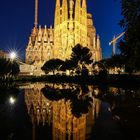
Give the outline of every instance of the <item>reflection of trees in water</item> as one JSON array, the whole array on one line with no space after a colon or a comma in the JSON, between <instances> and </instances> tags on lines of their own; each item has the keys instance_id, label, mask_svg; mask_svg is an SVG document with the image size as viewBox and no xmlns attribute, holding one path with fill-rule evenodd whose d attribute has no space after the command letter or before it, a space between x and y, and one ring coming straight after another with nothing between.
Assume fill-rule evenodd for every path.
<instances>
[{"instance_id":1,"label":"reflection of trees in water","mask_svg":"<svg viewBox=\"0 0 140 140\"><path fill-rule=\"evenodd\" d=\"M72 139L76 140L80 139L84 139L91 134L91 129L95 122L95 118L98 118L100 110L101 102L98 98L102 99L101 100L109 103L111 107L109 111L113 112L113 117L120 118L124 118L130 116L134 116L134 115L128 113L132 111L137 111L134 109L138 109L138 105L136 99L138 99L140 95L139 94L140 90L132 89L122 89L122 88L102 86L103 87L95 86L87 86L83 85L81 86L73 84L47 84L46 86L43 84L38 83L32 84L25 90L25 100L32 123L41 124L49 124L48 120L50 120L50 123L52 126L53 139ZM136 113L135 116L138 116Z\"/></svg>"},{"instance_id":2,"label":"reflection of trees in water","mask_svg":"<svg viewBox=\"0 0 140 140\"><path fill-rule=\"evenodd\" d=\"M11 79L7 81L8 82L4 81L6 82L0 81L0 90L4 90L8 89L6 90L10 89L14 89L16 87L16 83Z\"/></svg>"},{"instance_id":3,"label":"reflection of trees in water","mask_svg":"<svg viewBox=\"0 0 140 140\"><path fill-rule=\"evenodd\" d=\"M140 88L129 88L109 87L107 88L106 92L100 91L103 89L99 87L98 88L98 94L100 94L100 96L98 96L101 100L110 104L110 108L107 110L112 112L112 118L122 126L123 126L124 131L126 131L126 133L130 133L131 139L136 139L131 135L139 136L139 131L140 122L139 124L140 112Z\"/></svg>"},{"instance_id":4,"label":"reflection of trees in water","mask_svg":"<svg viewBox=\"0 0 140 140\"><path fill-rule=\"evenodd\" d=\"M28 113L31 118L33 125L33 134L35 138L36 129L37 130L35 126L44 123L42 124L50 123L48 122L47 121L49 116L52 127L52 135L53 135L52 139L64 139L62 140L70 139L79 140L86 139L87 136L90 136L92 129L94 121L94 114L95 110L98 111L99 107L95 107L95 106L99 106L100 104L93 105L91 98L89 95L89 90L87 86L80 87L80 86L75 85L61 84L63 85L53 84L49 84L44 87L43 83L42 85L38 83L36 84L32 84L28 86L30 87L25 87L25 102L27 106ZM60 96L55 97L56 93L57 94L62 95ZM91 106L91 108L88 113L88 110L89 106ZM44 94L42 94L42 91L44 91ZM48 109L49 113L46 113ZM75 113L73 116L73 112Z\"/></svg>"},{"instance_id":5,"label":"reflection of trees in water","mask_svg":"<svg viewBox=\"0 0 140 140\"><path fill-rule=\"evenodd\" d=\"M130 88L131 89L126 88L112 87L107 87L103 88L101 87L97 87L96 89L96 93L94 88L94 96L99 98L103 101L105 101L109 103L110 103L112 109L113 109L118 106L119 106L125 102L123 101L128 101L130 99L134 100L134 98L138 98L138 95L139 89L133 88L134 89Z\"/></svg>"},{"instance_id":6,"label":"reflection of trees in water","mask_svg":"<svg viewBox=\"0 0 140 140\"><path fill-rule=\"evenodd\" d=\"M114 104L115 106L121 102L119 101L123 101L125 95L123 90L120 88L114 87L110 87L106 85L103 85L99 86L95 86L93 89L93 95L94 97L99 99L105 102L111 103L110 104L113 108Z\"/></svg>"},{"instance_id":7,"label":"reflection of trees in water","mask_svg":"<svg viewBox=\"0 0 140 140\"><path fill-rule=\"evenodd\" d=\"M73 115L77 117L79 117L83 114L87 114L89 111L89 110L92 106L93 99L91 97L85 96L84 98L80 97L79 99L79 97L72 100L71 101L71 110Z\"/></svg>"},{"instance_id":8,"label":"reflection of trees in water","mask_svg":"<svg viewBox=\"0 0 140 140\"><path fill-rule=\"evenodd\" d=\"M120 103L121 105L121 103L124 99L124 94L123 94L121 89L119 88L113 87L109 87L106 93L102 95L102 98L101 96L102 101L106 101L106 102L110 103L111 109L112 109L119 105Z\"/></svg>"},{"instance_id":9,"label":"reflection of trees in water","mask_svg":"<svg viewBox=\"0 0 140 140\"><path fill-rule=\"evenodd\" d=\"M74 116L79 117L83 114L87 114L91 108L93 104L93 98L89 96L89 90L87 85L82 85L79 90L75 97L76 98L70 99L71 105L71 110Z\"/></svg>"},{"instance_id":10,"label":"reflection of trees in water","mask_svg":"<svg viewBox=\"0 0 140 140\"><path fill-rule=\"evenodd\" d=\"M77 117L79 117L83 114L89 113L88 112L89 110L92 106L93 102L93 98L89 96L89 90L87 85L77 86L73 86L65 87L64 85L60 85L60 87L56 86L56 87L54 86L52 87L48 85L47 85L41 90L44 94L46 98L47 97L50 100L54 101L58 101L62 99L68 100L70 101L70 105L72 113Z\"/></svg>"},{"instance_id":11,"label":"reflection of trees in water","mask_svg":"<svg viewBox=\"0 0 140 140\"><path fill-rule=\"evenodd\" d=\"M52 127L53 140L58 139L69 139L80 140L84 139L91 134L93 125L95 121L93 120L98 116L100 109L100 101L96 99L95 98L93 103L92 92L90 91L88 86L82 86L70 84L48 84L45 86L44 84L36 83L34 84L30 84L29 86L25 87L25 102L27 107L28 113L32 121L33 127L33 134L35 138L36 125L37 123L37 126L43 123L44 124L49 124L48 120L50 120L50 125L51 123Z\"/></svg>"},{"instance_id":12,"label":"reflection of trees in water","mask_svg":"<svg viewBox=\"0 0 140 140\"><path fill-rule=\"evenodd\" d=\"M76 89L73 87L69 88L71 87L65 87L64 85L60 85L60 87L57 85L53 85L53 87L49 85L45 85L44 89L43 87L41 91L44 93L45 97L46 97L51 100L53 101L53 100L57 101L62 99L65 98L67 100L71 98L74 98L77 93L78 90L79 92L79 90L77 87Z\"/></svg>"},{"instance_id":13,"label":"reflection of trees in water","mask_svg":"<svg viewBox=\"0 0 140 140\"><path fill-rule=\"evenodd\" d=\"M140 100L139 96L140 94L140 90L138 89L119 89L120 93L116 92L118 93L116 96L116 94L112 97L114 102L114 105L112 107L112 111L114 120L116 120L122 127L123 125L124 131L129 134L128 139L137 139L138 136L139 138L140 122L139 120L140 116Z\"/></svg>"}]
</instances>

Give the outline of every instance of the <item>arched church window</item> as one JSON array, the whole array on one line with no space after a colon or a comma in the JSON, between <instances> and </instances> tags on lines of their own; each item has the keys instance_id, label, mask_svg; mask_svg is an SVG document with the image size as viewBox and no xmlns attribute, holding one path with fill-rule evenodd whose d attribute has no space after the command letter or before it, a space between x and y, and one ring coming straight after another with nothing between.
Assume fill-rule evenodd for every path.
<instances>
[{"instance_id":1,"label":"arched church window","mask_svg":"<svg viewBox=\"0 0 140 140\"><path fill-rule=\"evenodd\" d=\"M28 59L28 63L31 64L32 64L33 61L31 56L29 56Z\"/></svg>"},{"instance_id":2,"label":"arched church window","mask_svg":"<svg viewBox=\"0 0 140 140\"><path fill-rule=\"evenodd\" d=\"M38 61L39 61L39 57L37 56L35 56L35 60Z\"/></svg>"}]
</instances>

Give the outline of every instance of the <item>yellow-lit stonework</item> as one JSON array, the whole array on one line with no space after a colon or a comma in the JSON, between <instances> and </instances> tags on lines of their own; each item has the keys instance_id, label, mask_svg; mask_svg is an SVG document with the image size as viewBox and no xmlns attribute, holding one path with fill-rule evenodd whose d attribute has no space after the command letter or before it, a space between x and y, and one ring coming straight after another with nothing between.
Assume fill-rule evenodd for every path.
<instances>
[{"instance_id":1,"label":"yellow-lit stonework","mask_svg":"<svg viewBox=\"0 0 140 140\"><path fill-rule=\"evenodd\" d=\"M45 25L45 27L37 26L38 14L38 0L36 0L35 11L35 24L31 34L29 38L29 40L28 44L26 48L26 63L35 65L37 69L41 68L42 65L48 60L52 58L59 58L63 60L71 58L70 57L71 51L74 46L79 43L80 44L85 47L85 46L89 48L92 52L94 61L98 61L102 59L102 51L100 45L100 39L98 35L96 35L96 30L93 23L92 16L90 13L87 13L87 9L86 0L62 0L62 6L60 0L56 0L55 16L54 21L54 29L51 25L48 29Z\"/></svg>"},{"instance_id":2,"label":"yellow-lit stonework","mask_svg":"<svg viewBox=\"0 0 140 140\"><path fill-rule=\"evenodd\" d=\"M33 138L35 139L37 129L35 129L39 126L48 124L52 129L52 140L72 140L70 139L77 140L83 140L88 139L92 132L92 128L94 125L95 121L98 117L100 112L101 106L101 101L93 97L93 102L91 102L91 107L88 113L82 114L78 117L75 117L72 112L71 103L71 101L64 98L57 101L55 100L50 100L46 98L44 93L40 90L45 87L45 84L41 83L33 83L35 84L31 84L24 86L20 87L25 89L25 91L24 98L28 113L29 116L32 123ZM76 89L76 85L62 84L46 84L50 87L57 90L60 89ZM83 92L80 87L80 91L79 95L85 95L85 92ZM87 87L89 88L91 93L96 91L93 91L93 87L89 86ZM67 95L67 92L63 93Z\"/></svg>"}]
</instances>

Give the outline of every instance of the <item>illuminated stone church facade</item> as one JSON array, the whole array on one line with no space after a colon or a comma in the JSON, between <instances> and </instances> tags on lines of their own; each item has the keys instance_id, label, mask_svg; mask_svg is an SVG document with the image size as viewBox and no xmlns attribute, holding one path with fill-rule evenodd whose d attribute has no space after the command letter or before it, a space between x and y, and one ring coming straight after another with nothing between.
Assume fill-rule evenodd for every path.
<instances>
[{"instance_id":1,"label":"illuminated stone church facade","mask_svg":"<svg viewBox=\"0 0 140 140\"><path fill-rule=\"evenodd\" d=\"M55 16L54 21L54 29L51 25L48 29L47 26L43 27L39 26L38 28L38 0L36 0L35 3L35 20L34 27L30 36L28 44L26 48L26 63L30 64L34 64L36 67L40 67L48 60L54 58L58 58L63 60L68 59L69 59L72 51L72 49L76 44L80 44L85 47L86 46L87 47L91 50L93 59L94 61L98 61L102 59L102 52L100 44L100 40L99 35L96 34L96 30L93 23L92 16L90 13L87 13L87 7L86 0L62 0L62 3L60 0L56 0Z\"/></svg>"}]
</instances>

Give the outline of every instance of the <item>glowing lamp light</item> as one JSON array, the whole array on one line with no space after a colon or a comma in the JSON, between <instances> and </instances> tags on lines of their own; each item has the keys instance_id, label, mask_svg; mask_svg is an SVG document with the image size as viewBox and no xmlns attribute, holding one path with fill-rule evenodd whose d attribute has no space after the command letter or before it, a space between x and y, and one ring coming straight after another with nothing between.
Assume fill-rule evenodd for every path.
<instances>
[{"instance_id":1,"label":"glowing lamp light","mask_svg":"<svg viewBox=\"0 0 140 140\"><path fill-rule=\"evenodd\" d=\"M9 103L13 105L16 101L17 100L13 97L10 97L9 99Z\"/></svg>"},{"instance_id":2,"label":"glowing lamp light","mask_svg":"<svg viewBox=\"0 0 140 140\"><path fill-rule=\"evenodd\" d=\"M96 96L99 94L99 90L97 89L96 90L95 88L94 93Z\"/></svg>"},{"instance_id":3,"label":"glowing lamp light","mask_svg":"<svg viewBox=\"0 0 140 140\"><path fill-rule=\"evenodd\" d=\"M16 52L12 52L10 53L10 57L12 60L16 59L17 56Z\"/></svg>"}]
</instances>

